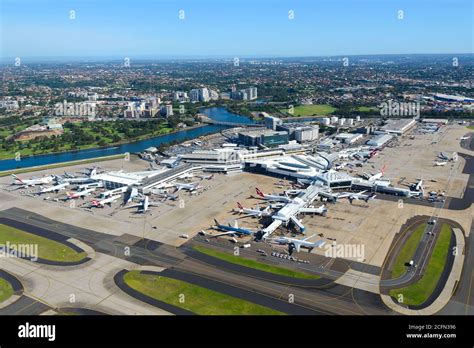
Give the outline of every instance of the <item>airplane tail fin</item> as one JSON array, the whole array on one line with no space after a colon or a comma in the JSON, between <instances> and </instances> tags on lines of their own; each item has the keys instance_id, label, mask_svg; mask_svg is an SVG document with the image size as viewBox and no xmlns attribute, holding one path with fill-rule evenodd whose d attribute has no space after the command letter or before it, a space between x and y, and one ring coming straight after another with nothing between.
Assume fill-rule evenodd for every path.
<instances>
[{"instance_id":1,"label":"airplane tail fin","mask_svg":"<svg viewBox=\"0 0 474 348\"><path fill-rule=\"evenodd\" d=\"M258 188L256 188L256 191L257 195L261 196L259 197L264 197L264 195L262 191Z\"/></svg>"},{"instance_id":2,"label":"airplane tail fin","mask_svg":"<svg viewBox=\"0 0 474 348\"><path fill-rule=\"evenodd\" d=\"M243 210L243 206L238 202L237 201L237 205L240 210Z\"/></svg>"},{"instance_id":3,"label":"airplane tail fin","mask_svg":"<svg viewBox=\"0 0 474 348\"><path fill-rule=\"evenodd\" d=\"M220 224L214 217L214 221L216 225L220 225Z\"/></svg>"},{"instance_id":4,"label":"airplane tail fin","mask_svg":"<svg viewBox=\"0 0 474 348\"><path fill-rule=\"evenodd\" d=\"M381 172L383 176L385 173L386 165L385 163L383 167L382 167L380 172Z\"/></svg>"},{"instance_id":5,"label":"airplane tail fin","mask_svg":"<svg viewBox=\"0 0 474 348\"><path fill-rule=\"evenodd\" d=\"M11 174L11 175L14 179L19 181L19 182L23 183L23 182L19 177L14 174Z\"/></svg>"}]
</instances>

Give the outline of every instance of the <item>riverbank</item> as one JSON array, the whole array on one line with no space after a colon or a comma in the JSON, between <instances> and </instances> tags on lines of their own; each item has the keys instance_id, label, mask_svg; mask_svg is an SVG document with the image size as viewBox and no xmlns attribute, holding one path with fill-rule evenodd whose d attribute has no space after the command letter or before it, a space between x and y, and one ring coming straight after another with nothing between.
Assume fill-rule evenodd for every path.
<instances>
[{"instance_id":1,"label":"riverbank","mask_svg":"<svg viewBox=\"0 0 474 348\"><path fill-rule=\"evenodd\" d=\"M13 174L19 174L43 170L59 168L91 163L106 161L122 158L124 158L124 154L119 154L121 155L116 155L100 157L83 160L64 162L54 164L21 168L10 170L4 171L0 171L0 177L7 176Z\"/></svg>"},{"instance_id":2,"label":"riverbank","mask_svg":"<svg viewBox=\"0 0 474 348\"><path fill-rule=\"evenodd\" d=\"M113 143L108 144L103 146L88 146L80 147L77 149L65 149L61 151L50 152L40 153L32 155L22 155L21 158L23 159L41 156L48 155L54 155L67 153L71 153L91 150L89 151L111 148L123 145L130 144L141 141L155 138L163 136L170 135L186 130L190 130L195 129L207 126L204 124L200 124L195 126L191 126L181 129L176 129L169 132L157 135L155 134L146 135L125 141L121 141ZM0 161L4 160L8 160L15 159L15 153L11 153L10 155L6 156L0 155Z\"/></svg>"}]
</instances>

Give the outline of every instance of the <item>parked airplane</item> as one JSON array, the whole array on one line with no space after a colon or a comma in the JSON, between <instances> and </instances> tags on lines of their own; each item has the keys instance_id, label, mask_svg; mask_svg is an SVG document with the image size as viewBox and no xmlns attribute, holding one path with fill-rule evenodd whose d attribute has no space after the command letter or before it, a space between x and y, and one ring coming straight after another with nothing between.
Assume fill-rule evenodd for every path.
<instances>
[{"instance_id":1,"label":"parked airplane","mask_svg":"<svg viewBox=\"0 0 474 348\"><path fill-rule=\"evenodd\" d=\"M55 176L51 175L40 178L25 179L21 179L17 176L15 174L11 174L14 179L13 185L20 185L23 187L31 187L37 185L42 185L51 183L55 178Z\"/></svg>"},{"instance_id":2,"label":"parked airplane","mask_svg":"<svg viewBox=\"0 0 474 348\"><path fill-rule=\"evenodd\" d=\"M152 202L150 201L148 196L145 195L140 203L126 207L127 208L132 208L136 207L138 208L137 211L139 213L146 213L149 209L150 206L157 206L159 205L155 202Z\"/></svg>"},{"instance_id":3,"label":"parked airplane","mask_svg":"<svg viewBox=\"0 0 474 348\"><path fill-rule=\"evenodd\" d=\"M470 136L462 136L464 137L460 137L459 140L465 140L470 139Z\"/></svg>"},{"instance_id":4,"label":"parked airplane","mask_svg":"<svg viewBox=\"0 0 474 348\"><path fill-rule=\"evenodd\" d=\"M111 204L120 198L121 198L121 195L114 195L116 196L111 196L107 198L100 200L92 200L91 202L91 206L101 208L105 207L106 204L110 206L113 205Z\"/></svg>"},{"instance_id":5,"label":"parked airplane","mask_svg":"<svg viewBox=\"0 0 474 348\"><path fill-rule=\"evenodd\" d=\"M172 185L176 187L175 193L183 189L188 191L191 192L199 189L200 187L199 183L197 182L193 183L175 183Z\"/></svg>"},{"instance_id":6,"label":"parked airplane","mask_svg":"<svg viewBox=\"0 0 474 348\"><path fill-rule=\"evenodd\" d=\"M433 162L434 166L444 166L449 162L445 161L440 161L442 162L438 161L435 161Z\"/></svg>"},{"instance_id":7,"label":"parked airplane","mask_svg":"<svg viewBox=\"0 0 474 348\"><path fill-rule=\"evenodd\" d=\"M244 208L238 201L237 203L238 208L236 211L239 213L244 213L248 216L254 216L258 217L267 216L271 216L270 205L265 208L261 210L259 206L257 205L255 209L249 208Z\"/></svg>"},{"instance_id":8,"label":"parked airplane","mask_svg":"<svg viewBox=\"0 0 474 348\"><path fill-rule=\"evenodd\" d=\"M437 156L442 160L448 161L449 159L449 157L445 154L442 152Z\"/></svg>"},{"instance_id":9,"label":"parked airplane","mask_svg":"<svg viewBox=\"0 0 474 348\"><path fill-rule=\"evenodd\" d=\"M197 177L201 178L201 180L210 180L214 178L214 174L210 174L212 175L201 175Z\"/></svg>"},{"instance_id":10,"label":"parked airplane","mask_svg":"<svg viewBox=\"0 0 474 348\"><path fill-rule=\"evenodd\" d=\"M52 192L58 193L59 191L64 189L68 186L71 185L67 182L48 187L41 187L41 190L37 193L40 194Z\"/></svg>"},{"instance_id":11,"label":"parked airplane","mask_svg":"<svg viewBox=\"0 0 474 348\"><path fill-rule=\"evenodd\" d=\"M125 193L124 198L123 205L125 205L129 203L136 197L139 195L138 188L136 187L128 187L126 192Z\"/></svg>"},{"instance_id":12,"label":"parked airplane","mask_svg":"<svg viewBox=\"0 0 474 348\"><path fill-rule=\"evenodd\" d=\"M288 249L290 256L292 253L294 249L299 253L302 247L309 249L309 251L316 247L321 247L325 245L326 241L322 239L316 242L310 242L309 239L317 235L313 235L303 239L299 239L286 237L281 237L271 240L281 244L282 244L288 245Z\"/></svg>"},{"instance_id":13,"label":"parked airplane","mask_svg":"<svg viewBox=\"0 0 474 348\"><path fill-rule=\"evenodd\" d=\"M352 204L354 200L364 200L367 204L369 200L374 199L376 195L373 193L366 195L368 194L363 194L367 191L363 191L356 193L344 192L338 195L338 199L341 198L347 198L351 204Z\"/></svg>"},{"instance_id":14,"label":"parked airplane","mask_svg":"<svg viewBox=\"0 0 474 348\"><path fill-rule=\"evenodd\" d=\"M76 190L80 191L86 189L93 188L91 187L97 188L101 188L103 187L103 183L101 182L92 182L88 183L80 184L76 186Z\"/></svg>"},{"instance_id":15,"label":"parked airplane","mask_svg":"<svg viewBox=\"0 0 474 348\"><path fill-rule=\"evenodd\" d=\"M374 174L370 174L364 173L363 176L367 181L374 181L379 179L383 177L385 172L385 166L386 168L385 164L378 173Z\"/></svg>"},{"instance_id":16,"label":"parked airplane","mask_svg":"<svg viewBox=\"0 0 474 348\"><path fill-rule=\"evenodd\" d=\"M81 198L84 199L86 195L87 196L91 195L91 193L95 191L95 188L92 188L72 193L68 192L66 192L66 200Z\"/></svg>"},{"instance_id":17,"label":"parked airplane","mask_svg":"<svg viewBox=\"0 0 474 348\"><path fill-rule=\"evenodd\" d=\"M238 236L248 235L252 235L253 233L252 231L238 227L238 225L237 221L235 221L234 226L228 225L223 225L219 223L215 218L214 220L215 224L216 224L213 228L224 231L226 231L222 233L217 235L213 235L212 237L217 237L225 235Z\"/></svg>"},{"instance_id":18,"label":"parked airplane","mask_svg":"<svg viewBox=\"0 0 474 348\"><path fill-rule=\"evenodd\" d=\"M259 197L266 200L280 202L291 202L292 200L292 199L286 196L275 195L271 195L265 194L258 188L256 188L256 192Z\"/></svg>"}]
</instances>

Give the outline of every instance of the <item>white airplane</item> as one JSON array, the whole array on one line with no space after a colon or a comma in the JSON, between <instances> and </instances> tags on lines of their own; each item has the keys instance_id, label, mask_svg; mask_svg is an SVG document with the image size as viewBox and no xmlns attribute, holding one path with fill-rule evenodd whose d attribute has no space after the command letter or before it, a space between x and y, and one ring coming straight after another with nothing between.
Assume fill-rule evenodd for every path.
<instances>
[{"instance_id":1,"label":"white airplane","mask_svg":"<svg viewBox=\"0 0 474 348\"><path fill-rule=\"evenodd\" d=\"M121 195L114 195L116 196L111 196L107 198L100 200L92 200L91 202L91 206L101 208L105 207L106 204L110 206L113 205L111 204L120 198L121 198Z\"/></svg>"},{"instance_id":2,"label":"white airplane","mask_svg":"<svg viewBox=\"0 0 474 348\"><path fill-rule=\"evenodd\" d=\"M365 177L367 181L375 181L383 177L385 172L385 166L386 168L385 164L378 173L374 174L370 174L364 173L364 177Z\"/></svg>"},{"instance_id":3,"label":"white airplane","mask_svg":"<svg viewBox=\"0 0 474 348\"><path fill-rule=\"evenodd\" d=\"M248 216L262 217L263 216L271 216L270 205L265 208L261 210L258 205L257 205L255 209L249 208L244 208L238 201L237 203L238 209L236 209L236 212L240 213L244 213Z\"/></svg>"},{"instance_id":4,"label":"white airplane","mask_svg":"<svg viewBox=\"0 0 474 348\"><path fill-rule=\"evenodd\" d=\"M443 161L435 161L433 162L434 166L444 166L449 162Z\"/></svg>"},{"instance_id":5,"label":"white airplane","mask_svg":"<svg viewBox=\"0 0 474 348\"><path fill-rule=\"evenodd\" d=\"M302 247L309 249L311 251L312 249L317 247L320 248L326 244L326 241L322 239L316 242L310 242L309 239L317 235L313 235L303 239L299 239L286 237L281 237L270 240L281 244L283 244L288 245L290 256L295 249L299 253Z\"/></svg>"},{"instance_id":6,"label":"white airplane","mask_svg":"<svg viewBox=\"0 0 474 348\"><path fill-rule=\"evenodd\" d=\"M21 179L17 176L15 174L11 174L14 179L13 185L20 185L23 187L31 187L36 185L40 185L49 184L55 179L55 176L51 175L40 178L25 179Z\"/></svg>"},{"instance_id":7,"label":"white airplane","mask_svg":"<svg viewBox=\"0 0 474 348\"><path fill-rule=\"evenodd\" d=\"M299 209L298 213L307 213L305 214L311 213L320 214L318 215L326 216L328 210L325 206L324 204L319 207L310 206L308 207L303 207Z\"/></svg>"},{"instance_id":8,"label":"white airplane","mask_svg":"<svg viewBox=\"0 0 474 348\"><path fill-rule=\"evenodd\" d=\"M158 206L158 204L150 201L148 196L145 195L140 203L126 207L127 208L132 208L136 207L138 208L137 211L139 213L146 213L149 209L150 206Z\"/></svg>"},{"instance_id":9,"label":"white airplane","mask_svg":"<svg viewBox=\"0 0 474 348\"><path fill-rule=\"evenodd\" d=\"M465 140L470 139L470 136L462 136L464 137L460 137L459 140Z\"/></svg>"},{"instance_id":10,"label":"white airplane","mask_svg":"<svg viewBox=\"0 0 474 348\"><path fill-rule=\"evenodd\" d=\"M136 187L129 187L125 193L124 197L124 201L123 204L125 205L129 203L136 197L139 195L138 188Z\"/></svg>"},{"instance_id":11,"label":"white airplane","mask_svg":"<svg viewBox=\"0 0 474 348\"><path fill-rule=\"evenodd\" d=\"M67 182L48 187L41 187L41 190L37 193L40 194L52 192L58 193L59 191L64 189L68 186L71 185Z\"/></svg>"},{"instance_id":12,"label":"white airplane","mask_svg":"<svg viewBox=\"0 0 474 348\"><path fill-rule=\"evenodd\" d=\"M185 173L179 176L178 178L181 179L187 179L195 177L193 176L195 175L191 172L192 173Z\"/></svg>"},{"instance_id":13,"label":"white airplane","mask_svg":"<svg viewBox=\"0 0 474 348\"><path fill-rule=\"evenodd\" d=\"M197 177L201 178L201 180L210 180L214 178L214 174L210 174L212 175L201 175Z\"/></svg>"},{"instance_id":14,"label":"white airplane","mask_svg":"<svg viewBox=\"0 0 474 348\"><path fill-rule=\"evenodd\" d=\"M91 187L97 188L101 188L103 187L103 183L101 182L90 182L92 183L88 183L80 184L76 186L76 190L80 191L86 189L93 188Z\"/></svg>"},{"instance_id":15,"label":"white airplane","mask_svg":"<svg viewBox=\"0 0 474 348\"><path fill-rule=\"evenodd\" d=\"M338 195L338 198L347 198L351 204L352 204L354 200L362 200L368 203L368 201L375 198L377 196L373 193L368 195L363 193L368 192L366 191L361 191L357 193L344 192Z\"/></svg>"},{"instance_id":16,"label":"white airplane","mask_svg":"<svg viewBox=\"0 0 474 348\"><path fill-rule=\"evenodd\" d=\"M284 202L288 203L292 201L292 199L286 196L275 195L271 195L265 194L258 188L256 188L256 192L259 197L266 200L278 202Z\"/></svg>"},{"instance_id":17,"label":"white airplane","mask_svg":"<svg viewBox=\"0 0 474 348\"><path fill-rule=\"evenodd\" d=\"M172 185L176 187L175 193L183 189L188 191L191 192L199 189L200 187L199 183L197 182L193 183L175 183Z\"/></svg>"},{"instance_id":18,"label":"white airplane","mask_svg":"<svg viewBox=\"0 0 474 348\"><path fill-rule=\"evenodd\" d=\"M91 195L95 190L95 188L92 188L72 193L68 192L66 192L66 200L81 198L84 199L86 195L87 196Z\"/></svg>"}]
</instances>

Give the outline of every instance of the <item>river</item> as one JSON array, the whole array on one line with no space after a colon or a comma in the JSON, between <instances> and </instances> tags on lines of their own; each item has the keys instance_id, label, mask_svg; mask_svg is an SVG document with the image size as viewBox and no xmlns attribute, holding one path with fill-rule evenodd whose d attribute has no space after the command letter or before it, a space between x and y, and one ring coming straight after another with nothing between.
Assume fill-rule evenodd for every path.
<instances>
[{"instance_id":1,"label":"river","mask_svg":"<svg viewBox=\"0 0 474 348\"><path fill-rule=\"evenodd\" d=\"M214 125L207 125L205 126L177 131L173 133L133 142L109 147L83 150L33 156L22 158L19 162L14 159L0 160L0 171L44 165L73 161L120 154L128 152L133 153L142 151L149 147L155 146L156 147L164 143L169 143L173 141L183 141L218 132L227 127ZM254 121L244 116L232 113L223 107L202 108L200 112L217 121L229 122L247 124L255 123Z\"/></svg>"}]
</instances>

